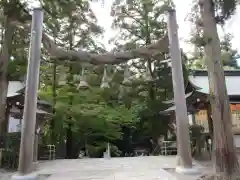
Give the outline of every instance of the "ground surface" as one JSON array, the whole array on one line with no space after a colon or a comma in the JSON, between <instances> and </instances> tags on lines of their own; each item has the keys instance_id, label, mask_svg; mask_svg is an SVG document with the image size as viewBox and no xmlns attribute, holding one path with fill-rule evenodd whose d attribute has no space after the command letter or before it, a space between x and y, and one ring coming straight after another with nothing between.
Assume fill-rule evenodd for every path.
<instances>
[{"instance_id":1,"label":"ground surface","mask_svg":"<svg viewBox=\"0 0 240 180\"><path fill-rule=\"evenodd\" d=\"M198 178L202 173L205 169L201 168L198 164L194 163L197 168L199 168L199 174L190 176L180 175L174 172L174 169L176 165L176 156L145 156L143 157L115 158L107 159L87 159L65 160L59 160L44 162L40 162L37 169L36 173L40 175L39 180L104 180L176 180L193 180ZM0 180L8 180L10 175L5 173L5 177L0 175Z\"/></svg>"}]
</instances>

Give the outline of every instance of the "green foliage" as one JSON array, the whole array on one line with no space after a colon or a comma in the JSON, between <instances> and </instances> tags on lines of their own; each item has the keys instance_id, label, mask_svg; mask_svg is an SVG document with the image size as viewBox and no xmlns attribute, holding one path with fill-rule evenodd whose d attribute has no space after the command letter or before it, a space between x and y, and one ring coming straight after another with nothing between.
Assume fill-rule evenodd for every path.
<instances>
[{"instance_id":1,"label":"green foliage","mask_svg":"<svg viewBox=\"0 0 240 180\"><path fill-rule=\"evenodd\" d=\"M56 91L54 94L52 89L53 79L53 66L46 63L40 67L44 72L41 76L41 89L40 96L46 100L53 102L55 112L52 121L54 121L54 128L46 124L45 135L45 141L50 143L50 136L53 131L56 144L62 144L62 142L72 140L79 150L83 147L87 148L90 154L96 156L102 156L103 144L109 141L113 141L121 138L122 134L121 130L121 126L125 124L131 124L134 118L131 109L127 109L124 105L118 103L116 89L107 90L103 90L99 88L102 76L102 71L95 73L93 66L82 64L72 64L68 63L62 64L58 64L56 70ZM101 44L96 43L94 38L98 36L103 32L102 28L97 25L97 21L95 16L91 10L88 1L52 1L42 0L41 2L46 12L47 12L45 21L47 26L47 30L54 38L57 43L67 49L77 49L79 48L93 52L100 52L104 51ZM83 90L78 91L77 86L82 76L80 76L84 66L85 68L87 77L86 81L90 84L91 88L85 91ZM59 84L63 76L64 84ZM69 131L73 135L70 137Z\"/></svg>"},{"instance_id":2,"label":"green foliage","mask_svg":"<svg viewBox=\"0 0 240 180\"><path fill-rule=\"evenodd\" d=\"M100 46L96 44L96 42L93 38L101 34L104 30L99 26L97 24L97 20L94 14L90 8L89 1L84 1L80 0L74 1L65 1L51 0L53 1L45 0L41 0L41 3L45 11L47 12L45 16L45 21L48 28L49 33L53 35L56 39L62 43L59 44L67 48L73 49L78 48L85 49L93 51L101 50Z\"/></svg>"},{"instance_id":3,"label":"green foliage","mask_svg":"<svg viewBox=\"0 0 240 180\"><path fill-rule=\"evenodd\" d=\"M32 18L26 10L27 3L26 0L25 1L17 0L10 0L12 1L4 0L0 0L0 4L1 10L5 16L6 18L6 16L10 17L11 20L16 20L20 22L24 23Z\"/></svg>"},{"instance_id":4,"label":"green foliage","mask_svg":"<svg viewBox=\"0 0 240 180\"><path fill-rule=\"evenodd\" d=\"M237 63L237 60L239 56L238 51L232 48L232 42L231 44L232 37L230 34L226 34L221 41L221 60L225 69L238 69L239 67ZM207 65L206 59L203 54L204 53L202 48L204 47L196 41L192 41L194 40L190 41L196 46L197 50L198 51L194 53L192 58L188 60L188 67L192 69L206 69L206 65ZM194 37L199 35L193 35L193 39Z\"/></svg>"},{"instance_id":5,"label":"green foliage","mask_svg":"<svg viewBox=\"0 0 240 180\"><path fill-rule=\"evenodd\" d=\"M20 145L21 133L8 133L6 139L6 147L4 151L3 152L2 167L10 169L17 169L18 165Z\"/></svg>"},{"instance_id":6,"label":"green foliage","mask_svg":"<svg viewBox=\"0 0 240 180\"><path fill-rule=\"evenodd\" d=\"M167 133L169 118L159 113L167 108L167 105L161 102L168 99L172 99L172 88L171 69L167 63L161 63L167 56L166 54L162 54L155 57L134 60L128 63L133 67L130 70L132 74L138 74L140 78L133 78L130 89L125 94L126 99L131 101L131 106L134 106L137 117L139 121L136 126L132 131L133 135L133 143L139 143L144 139L148 139L152 138L156 143L160 135L164 135ZM163 37L167 33L166 8L170 4L165 1L143 0L134 0L132 1L121 2L115 1L112 7L112 15L114 19L113 28L119 30L118 35L112 40L118 49L124 49L126 50L139 47L153 42ZM153 80L148 81L148 77Z\"/></svg>"},{"instance_id":7,"label":"green foliage","mask_svg":"<svg viewBox=\"0 0 240 180\"><path fill-rule=\"evenodd\" d=\"M225 20L229 19L235 12L237 4L239 3L239 0L213 0L213 11L216 11L215 16L218 24L219 23L224 24L225 22Z\"/></svg>"},{"instance_id":8,"label":"green foliage","mask_svg":"<svg viewBox=\"0 0 240 180\"><path fill-rule=\"evenodd\" d=\"M106 143L102 142L98 142L93 145L87 145L88 152L90 157L102 157L102 156L106 149ZM121 155L121 151L118 149L119 148L113 145L111 145L111 156L114 157L119 157Z\"/></svg>"},{"instance_id":9,"label":"green foliage","mask_svg":"<svg viewBox=\"0 0 240 180\"><path fill-rule=\"evenodd\" d=\"M10 61L8 64L8 76L9 80L18 80L26 74L27 64L26 64L27 62L23 60L12 60L14 61Z\"/></svg>"},{"instance_id":10,"label":"green foliage","mask_svg":"<svg viewBox=\"0 0 240 180\"><path fill-rule=\"evenodd\" d=\"M6 55L6 51L4 56L8 58L10 63L6 64L7 67L8 65L8 71L7 75L9 80L17 80L22 79L22 78L25 73L27 61L27 57L29 44L29 29L20 27L20 23L25 23L31 19L31 17L26 9L27 9L26 3L22 1L16 0L10 0L12 1L4 0L0 0L0 11L2 15L0 18L0 37L1 45L6 44L8 45L8 52ZM9 34L9 37L6 39L4 39L4 34L7 22L11 22L11 28L13 29L13 33ZM15 23L19 22L19 24Z\"/></svg>"},{"instance_id":11,"label":"green foliage","mask_svg":"<svg viewBox=\"0 0 240 180\"><path fill-rule=\"evenodd\" d=\"M189 58L187 62L188 68L193 69L206 69L207 64L206 59L204 55L204 52L205 40L204 40L202 28L199 17L197 10L195 10L192 16L196 16L193 18L189 20L192 21L195 26L190 37L190 43L192 43L195 47L194 51L191 58ZM235 69L239 68L237 62L239 55L236 49L233 49L231 41L233 37L232 36L231 34L225 34L221 40L220 44L221 52L221 60L225 69ZM195 5L192 10L196 9Z\"/></svg>"},{"instance_id":12,"label":"green foliage","mask_svg":"<svg viewBox=\"0 0 240 180\"><path fill-rule=\"evenodd\" d=\"M239 68L237 64L237 61L236 60L239 56L238 52L236 51L238 50L233 49L232 46L231 39L232 41L232 36L230 34L226 34L223 38L223 40L221 42L221 46L222 52L221 56L222 60L224 66L227 66L235 68Z\"/></svg>"},{"instance_id":13,"label":"green foliage","mask_svg":"<svg viewBox=\"0 0 240 180\"><path fill-rule=\"evenodd\" d=\"M155 40L160 38L164 36L166 32L166 22L164 18L165 14L165 7L168 5L163 1L158 2L151 0L146 1L144 0L134 0L129 2L128 0L126 4L122 3L118 4L120 3L115 2L112 8L112 14L114 18L113 28L120 29L120 33L116 39L118 40L124 40L124 44L126 44L125 49L139 47L139 46L151 43L152 42L146 42L146 38L151 38L149 39ZM122 45L116 42L118 46Z\"/></svg>"},{"instance_id":14,"label":"green foliage","mask_svg":"<svg viewBox=\"0 0 240 180\"><path fill-rule=\"evenodd\" d=\"M195 47L192 57L187 63L189 68L196 69L206 69L206 60L204 56L204 47L206 44L207 40L204 38L203 33L203 26L199 8L199 1L194 1L192 7L191 15L189 16L189 20L193 23L193 27L192 32L189 39L190 41ZM232 14L234 14L236 6L239 1L237 0L212 0L212 11L217 23L221 25L222 26L224 26L225 22L230 18ZM232 38L231 34L225 34L223 38L221 40L221 60L225 69L234 69L238 68L237 62L236 59L237 59L239 55L235 49L233 49L232 44L231 42Z\"/></svg>"},{"instance_id":15,"label":"green foliage","mask_svg":"<svg viewBox=\"0 0 240 180\"><path fill-rule=\"evenodd\" d=\"M92 154L97 154L101 152L106 146L102 147L104 143L113 141L122 138L121 126L127 126L134 125L136 119L134 116L133 110L127 108L120 104L116 102L109 105L106 97L105 90L98 88L91 88L90 90L82 91L77 91L76 88L72 88L67 85L61 88L58 88L57 95L57 102L55 107L55 111L54 121L56 122L53 130L56 137L56 142L59 143L66 138L65 132L68 127L69 123L71 124L71 130L76 138L75 143L80 147L84 146L85 141L87 140L88 150L92 152ZM51 93L44 92L40 93L42 98L47 98L51 97ZM46 127L46 136L49 138L51 130ZM71 99L71 104L68 103Z\"/></svg>"}]
</instances>

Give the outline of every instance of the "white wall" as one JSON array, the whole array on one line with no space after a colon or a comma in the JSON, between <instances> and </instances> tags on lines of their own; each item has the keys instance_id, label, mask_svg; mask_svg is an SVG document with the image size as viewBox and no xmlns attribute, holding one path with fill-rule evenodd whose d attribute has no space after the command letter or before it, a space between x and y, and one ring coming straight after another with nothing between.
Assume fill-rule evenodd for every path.
<instances>
[{"instance_id":1,"label":"white wall","mask_svg":"<svg viewBox=\"0 0 240 180\"><path fill-rule=\"evenodd\" d=\"M188 115L189 123L191 125L193 125L193 115L191 114Z\"/></svg>"},{"instance_id":2,"label":"white wall","mask_svg":"<svg viewBox=\"0 0 240 180\"><path fill-rule=\"evenodd\" d=\"M236 147L240 147L240 135L234 135L234 139Z\"/></svg>"},{"instance_id":3,"label":"white wall","mask_svg":"<svg viewBox=\"0 0 240 180\"><path fill-rule=\"evenodd\" d=\"M21 128L21 123L20 119L17 119L11 116L9 116L8 133L9 131L9 133L16 132L20 132Z\"/></svg>"}]
</instances>

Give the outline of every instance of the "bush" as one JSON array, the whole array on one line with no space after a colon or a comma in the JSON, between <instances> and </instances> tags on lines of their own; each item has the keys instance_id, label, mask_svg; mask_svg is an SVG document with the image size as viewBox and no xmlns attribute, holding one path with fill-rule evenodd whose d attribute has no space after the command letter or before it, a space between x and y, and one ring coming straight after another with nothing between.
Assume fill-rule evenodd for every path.
<instances>
[{"instance_id":1,"label":"bush","mask_svg":"<svg viewBox=\"0 0 240 180\"><path fill-rule=\"evenodd\" d=\"M91 157L99 158L103 157L103 154L106 150L106 143L100 143L102 144L94 145L87 145L88 155ZM121 155L121 151L119 150L117 146L111 144L110 146L111 154L112 157L119 157Z\"/></svg>"},{"instance_id":2,"label":"bush","mask_svg":"<svg viewBox=\"0 0 240 180\"><path fill-rule=\"evenodd\" d=\"M15 132L17 133L8 133L6 137L6 143L5 147L6 147L4 151L3 152L2 157L3 155L2 162L2 166L3 168L12 169L17 169L18 165L19 155L20 145L21 137L21 133L19 132Z\"/></svg>"}]
</instances>

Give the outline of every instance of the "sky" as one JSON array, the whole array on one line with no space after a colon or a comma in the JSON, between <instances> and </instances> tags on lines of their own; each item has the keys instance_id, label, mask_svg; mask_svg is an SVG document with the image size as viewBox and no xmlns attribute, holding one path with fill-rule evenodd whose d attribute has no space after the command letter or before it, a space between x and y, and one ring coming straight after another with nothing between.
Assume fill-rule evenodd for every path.
<instances>
[{"instance_id":1,"label":"sky","mask_svg":"<svg viewBox=\"0 0 240 180\"><path fill-rule=\"evenodd\" d=\"M185 52L190 52L192 48L191 49L192 46L186 42L188 40L190 32L191 32L191 24L186 19L191 10L191 6L192 0L174 0L176 7L177 18L179 29L178 31L179 35L180 44L181 48L183 48ZM107 48L107 49L111 48L108 43L108 40L113 37L117 32L112 30L111 27L112 19L109 14L110 14L111 4L112 0L106 0L104 6L100 3L95 2L91 4L93 10L99 22L99 25L103 26L105 28L105 32L104 37L102 41ZM240 51L240 43L238 42L240 39L240 25L238 25L240 21L240 9L238 6L236 13L226 24L224 28L224 32L227 33L231 33L234 37L232 41L233 47L234 48L238 50L239 53ZM219 28L219 34L220 38L223 34L223 32L222 28Z\"/></svg>"}]
</instances>

